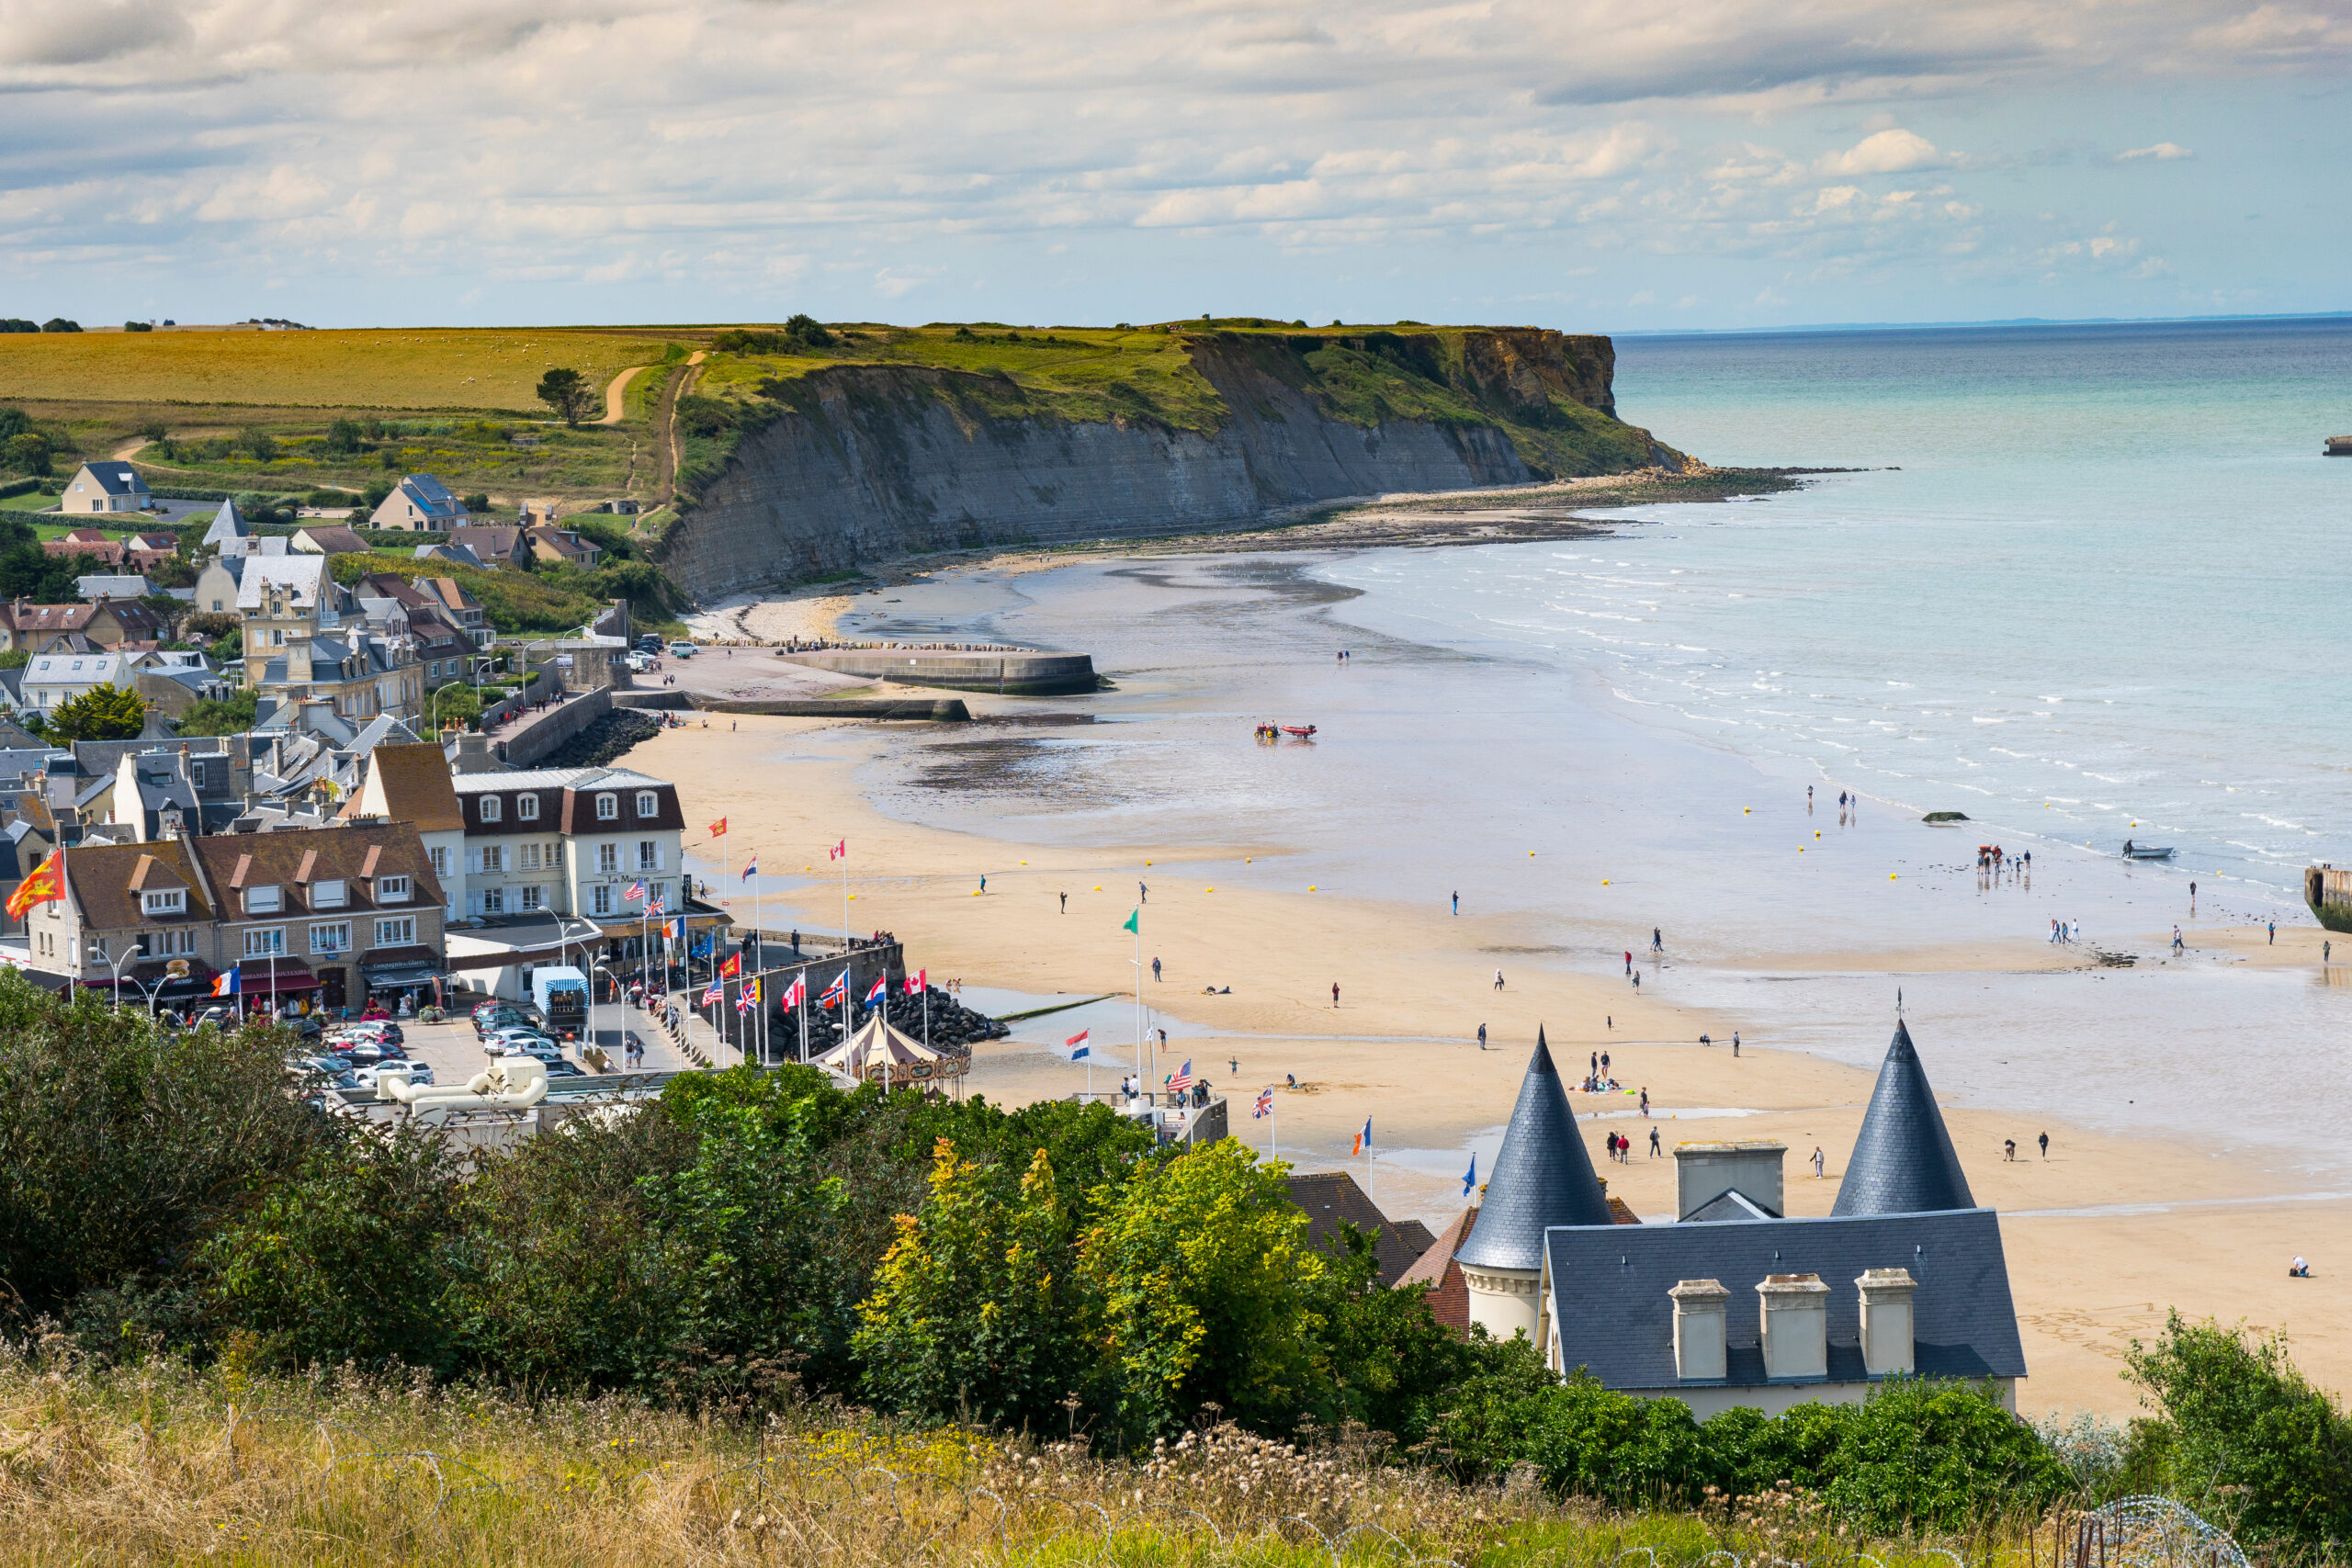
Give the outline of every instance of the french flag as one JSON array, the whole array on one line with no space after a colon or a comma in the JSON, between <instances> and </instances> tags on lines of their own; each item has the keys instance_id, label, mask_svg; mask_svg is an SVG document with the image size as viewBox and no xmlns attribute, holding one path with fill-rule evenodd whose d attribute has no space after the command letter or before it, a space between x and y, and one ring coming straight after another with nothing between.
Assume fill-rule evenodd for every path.
<instances>
[{"instance_id":1,"label":"french flag","mask_svg":"<svg viewBox=\"0 0 2352 1568\"><path fill-rule=\"evenodd\" d=\"M1352 1152L1359 1155L1366 1153L1372 1146L1373 1134L1372 1119L1368 1116L1363 1129L1356 1136Z\"/></svg>"},{"instance_id":2,"label":"french flag","mask_svg":"<svg viewBox=\"0 0 2352 1568\"><path fill-rule=\"evenodd\" d=\"M217 997L240 994L240 966L232 964L229 969L217 975L213 980L210 994Z\"/></svg>"}]
</instances>

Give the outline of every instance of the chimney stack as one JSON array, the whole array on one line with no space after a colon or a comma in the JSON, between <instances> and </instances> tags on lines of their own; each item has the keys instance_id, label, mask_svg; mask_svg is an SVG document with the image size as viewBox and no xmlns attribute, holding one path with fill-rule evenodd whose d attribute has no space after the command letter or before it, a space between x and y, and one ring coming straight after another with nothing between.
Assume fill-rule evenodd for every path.
<instances>
[{"instance_id":1,"label":"chimney stack","mask_svg":"<svg viewBox=\"0 0 2352 1568\"><path fill-rule=\"evenodd\" d=\"M1871 1375L1908 1374L1915 1371L1915 1329L1913 1298L1917 1285L1905 1268L1867 1269L1856 1281L1860 1300L1860 1328L1865 1371Z\"/></svg>"},{"instance_id":2,"label":"chimney stack","mask_svg":"<svg viewBox=\"0 0 2352 1568\"><path fill-rule=\"evenodd\" d=\"M1726 1349L1727 1304L1731 1292L1715 1279L1684 1280L1668 1292L1674 1303L1673 1332L1677 1375L1681 1382L1722 1380L1727 1376Z\"/></svg>"},{"instance_id":3,"label":"chimney stack","mask_svg":"<svg viewBox=\"0 0 2352 1568\"><path fill-rule=\"evenodd\" d=\"M1771 1140L1690 1142L1676 1145L1678 1200L1678 1220L1684 1220L1726 1192L1736 1192L1770 1218L1785 1217L1783 1171L1786 1145Z\"/></svg>"},{"instance_id":4,"label":"chimney stack","mask_svg":"<svg viewBox=\"0 0 2352 1568\"><path fill-rule=\"evenodd\" d=\"M1758 1285L1761 1344L1768 1380L1815 1379L1826 1377L1826 1299L1830 1291L1815 1273L1770 1275Z\"/></svg>"}]
</instances>

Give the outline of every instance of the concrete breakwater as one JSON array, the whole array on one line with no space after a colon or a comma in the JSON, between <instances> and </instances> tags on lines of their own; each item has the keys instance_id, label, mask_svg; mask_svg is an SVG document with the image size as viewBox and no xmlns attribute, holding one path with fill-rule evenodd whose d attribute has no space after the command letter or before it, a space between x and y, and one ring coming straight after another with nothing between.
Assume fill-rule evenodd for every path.
<instances>
[{"instance_id":1,"label":"concrete breakwater","mask_svg":"<svg viewBox=\"0 0 2352 1568\"><path fill-rule=\"evenodd\" d=\"M824 649L777 654L785 661L896 683L1023 695L1066 694L1095 691L1099 682L1089 654L1079 653L1025 652L967 653L901 649L843 650Z\"/></svg>"}]
</instances>

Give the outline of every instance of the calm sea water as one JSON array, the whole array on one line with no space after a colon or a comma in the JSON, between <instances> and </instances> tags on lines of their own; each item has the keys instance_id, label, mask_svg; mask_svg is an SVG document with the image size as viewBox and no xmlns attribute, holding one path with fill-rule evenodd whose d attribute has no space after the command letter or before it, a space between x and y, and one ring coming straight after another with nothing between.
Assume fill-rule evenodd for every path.
<instances>
[{"instance_id":1,"label":"calm sea water","mask_svg":"<svg viewBox=\"0 0 2352 1568\"><path fill-rule=\"evenodd\" d=\"M1596 664L1628 702L1658 704L1674 720L1751 751L1789 756L1888 797L2117 848L2126 837L2177 845L2182 863L2293 894L2303 863L2352 860L2352 705L2343 668L2352 618L2352 461L2321 457L2323 437L2352 429L2352 319L1627 340L1620 345L1619 400L1624 414L1717 463L1871 467L1728 514L1685 508L1642 513L1658 525L1604 550L1558 552L1532 572L1475 557L1418 583L1433 623L1456 618L1557 643L1563 657Z\"/></svg>"}]
</instances>

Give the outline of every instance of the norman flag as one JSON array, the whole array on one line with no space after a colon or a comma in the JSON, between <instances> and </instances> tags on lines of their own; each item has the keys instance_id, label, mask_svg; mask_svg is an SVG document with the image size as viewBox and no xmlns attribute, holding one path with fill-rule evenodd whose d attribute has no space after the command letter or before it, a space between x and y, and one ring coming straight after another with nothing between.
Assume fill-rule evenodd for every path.
<instances>
[{"instance_id":1,"label":"norman flag","mask_svg":"<svg viewBox=\"0 0 2352 1568\"><path fill-rule=\"evenodd\" d=\"M709 825L708 833L713 838L724 837L727 831L727 818L723 817Z\"/></svg>"},{"instance_id":2,"label":"norman flag","mask_svg":"<svg viewBox=\"0 0 2352 1568\"><path fill-rule=\"evenodd\" d=\"M1252 1114L1254 1120L1271 1116L1273 1112L1273 1098L1271 1087L1259 1090Z\"/></svg>"},{"instance_id":3,"label":"norman flag","mask_svg":"<svg viewBox=\"0 0 2352 1568\"><path fill-rule=\"evenodd\" d=\"M30 908L40 904L63 898L62 850L52 852L11 892L5 905L10 918L22 919Z\"/></svg>"},{"instance_id":4,"label":"norman flag","mask_svg":"<svg viewBox=\"0 0 2352 1568\"><path fill-rule=\"evenodd\" d=\"M732 977L740 975L741 969L742 956L739 951L726 959L718 971L718 977Z\"/></svg>"}]
</instances>

